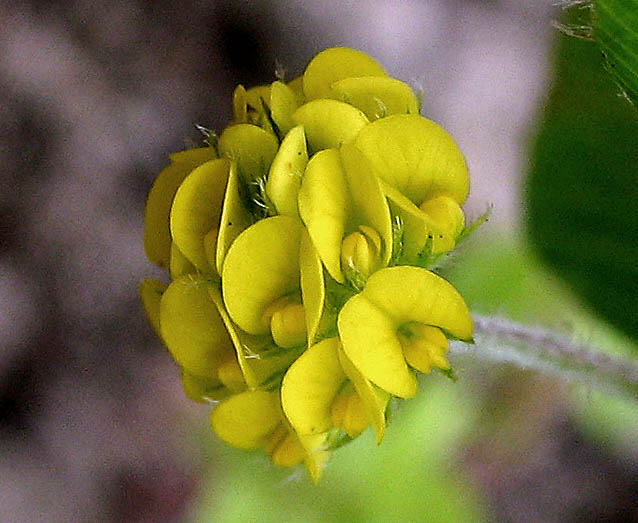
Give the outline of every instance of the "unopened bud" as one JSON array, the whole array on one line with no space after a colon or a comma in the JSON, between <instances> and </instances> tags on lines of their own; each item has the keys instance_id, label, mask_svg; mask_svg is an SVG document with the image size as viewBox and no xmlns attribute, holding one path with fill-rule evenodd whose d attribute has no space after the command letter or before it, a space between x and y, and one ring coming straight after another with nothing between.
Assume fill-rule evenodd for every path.
<instances>
[{"instance_id":1,"label":"unopened bud","mask_svg":"<svg viewBox=\"0 0 638 523\"><path fill-rule=\"evenodd\" d=\"M364 280L380 267L382 242L378 232L369 226L361 225L358 231L351 233L342 240L341 261L344 272L353 272L360 275Z\"/></svg>"},{"instance_id":2,"label":"unopened bud","mask_svg":"<svg viewBox=\"0 0 638 523\"><path fill-rule=\"evenodd\" d=\"M278 346L285 348L297 347L305 344L307 334L304 307L300 304L291 303L276 311L272 316L270 324L270 328L273 339Z\"/></svg>"}]
</instances>

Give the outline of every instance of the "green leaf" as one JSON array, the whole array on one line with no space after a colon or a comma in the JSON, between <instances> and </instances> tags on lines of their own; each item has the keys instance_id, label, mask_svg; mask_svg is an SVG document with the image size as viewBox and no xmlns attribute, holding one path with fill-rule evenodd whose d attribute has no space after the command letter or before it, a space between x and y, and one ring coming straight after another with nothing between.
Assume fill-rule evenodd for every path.
<instances>
[{"instance_id":1,"label":"green leaf","mask_svg":"<svg viewBox=\"0 0 638 523\"><path fill-rule=\"evenodd\" d=\"M605 57L607 68L633 103L638 102L638 0L597 0L593 3L595 7L594 26L594 36Z\"/></svg>"},{"instance_id":2,"label":"green leaf","mask_svg":"<svg viewBox=\"0 0 638 523\"><path fill-rule=\"evenodd\" d=\"M532 167L527 187L528 225L530 238L544 260L601 316L628 335L638 337L638 177L638 114L618 94L618 89L604 71L601 57L594 44L561 35L558 51L556 75L533 152Z\"/></svg>"}]
</instances>

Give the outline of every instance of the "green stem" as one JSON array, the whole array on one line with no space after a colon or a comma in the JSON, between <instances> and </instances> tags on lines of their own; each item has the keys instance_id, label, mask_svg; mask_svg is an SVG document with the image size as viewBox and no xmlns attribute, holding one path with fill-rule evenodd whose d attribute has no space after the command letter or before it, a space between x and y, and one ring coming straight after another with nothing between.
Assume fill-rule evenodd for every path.
<instances>
[{"instance_id":1,"label":"green stem","mask_svg":"<svg viewBox=\"0 0 638 523\"><path fill-rule=\"evenodd\" d=\"M613 356L590 347L575 343L550 331L527 326L500 318L473 315L475 328L474 335L475 345L470 345L460 342L451 342L450 353L452 357L473 357L503 363L508 363L522 368L536 370L568 380L622 394L638 400L638 362L617 355Z\"/></svg>"}]
</instances>

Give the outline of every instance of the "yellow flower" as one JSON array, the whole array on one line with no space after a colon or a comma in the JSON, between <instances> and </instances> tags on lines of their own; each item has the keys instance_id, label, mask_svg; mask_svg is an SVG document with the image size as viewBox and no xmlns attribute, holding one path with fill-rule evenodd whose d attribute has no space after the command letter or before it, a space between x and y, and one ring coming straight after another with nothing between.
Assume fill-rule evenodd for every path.
<instances>
[{"instance_id":1,"label":"yellow flower","mask_svg":"<svg viewBox=\"0 0 638 523\"><path fill-rule=\"evenodd\" d=\"M393 212L401 218L404 224L403 253L407 261L413 262L423 250L429 239L431 253L437 254L451 250L464 226L464 216L460 206L466 200L469 190L469 174L465 160L458 146L450 135L436 123L416 114L389 116L374 122L361 131L353 142L369 160L381 182Z\"/></svg>"},{"instance_id":2,"label":"yellow flower","mask_svg":"<svg viewBox=\"0 0 638 523\"><path fill-rule=\"evenodd\" d=\"M355 147L345 145L340 149L326 149L314 155L307 166L299 193L299 212L312 240L329 274L340 283L345 282L344 271L352 277L357 273L366 277L377 268L387 265L392 253L392 232L390 212L383 195L379 181L374 175L365 157Z\"/></svg>"},{"instance_id":3,"label":"yellow flower","mask_svg":"<svg viewBox=\"0 0 638 523\"><path fill-rule=\"evenodd\" d=\"M327 434L329 430L342 427L350 437L355 437L366 427L372 423L375 430L378 443L382 440L385 428L385 411L389 396L367 380L348 359L342 349L338 338L328 338L312 346L301 355L288 370L283 380L281 388L282 405L285 413L293 428L301 435L310 435Z\"/></svg>"},{"instance_id":4,"label":"yellow flower","mask_svg":"<svg viewBox=\"0 0 638 523\"><path fill-rule=\"evenodd\" d=\"M170 209L177 189L189 173L204 162L214 159L216 155L214 149L210 147L206 147L170 154L170 165L161 171L155 180L151 188L146 202L145 213L144 244L147 257L154 263L168 270L172 240L169 225Z\"/></svg>"},{"instance_id":5,"label":"yellow flower","mask_svg":"<svg viewBox=\"0 0 638 523\"><path fill-rule=\"evenodd\" d=\"M431 347L438 342L438 336L422 326L436 328L460 340L472 340L472 320L468 309L458 292L446 281L433 273L418 267L403 266L386 268L376 272L368 280L362 292L350 298L340 311L338 319L339 334L345 353L362 375L390 394L405 398L413 397L417 391L417 382L406 361L406 346L410 360L417 363L419 370L428 370L431 365L447 370L449 366L440 351ZM442 347L443 354L447 347Z\"/></svg>"},{"instance_id":6,"label":"yellow flower","mask_svg":"<svg viewBox=\"0 0 638 523\"><path fill-rule=\"evenodd\" d=\"M219 311L210 297L209 289L210 283L196 275L187 275L177 279L167 286L156 280L145 280L141 287L142 302L152 325L181 369L184 388L188 396L196 401L217 400L246 388L232 341L224 327Z\"/></svg>"},{"instance_id":7,"label":"yellow flower","mask_svg":"<svg viewBox=\"0 0 638 523\"><path fill-rule=\"evenodd\" d=\"M169 281L145 280L139 292L150 323L177 363L186 395L196 401L220 401L212 413L212 428L221 439L240 449L262 449L276 465L289 466L304 462L313 481L319 480L330 452L372 426L379 444L386 430L386 412L392 396L408 398L417 393L416 372L429 373L434 368L449 374L448 338L471 341L472 322L468 308L453 286L426 268L436 256L453 248L464 227L463 204L470 188L466 163L456 143L440 126L420 115L420 102L411 87L389 76L380 64L360 51L336 46L313 57L302 75L287 83L282 80L248 89L238 85L232 99L234 121L223 130L212 146L176 153L152 186L146 205L144 245L149 259L168 271Z\"/></svg>"},{"instance_id":8,"label":"yellow flower","mask_svg":"<svg viewBox=\"0 0 638 523\"><path fill-rule=\"evenodd\" d=\"M292 466L304 461L313 480L317 482L327 456L326 451L321 449L321 440L314 437L300 438L291 428L283 414L278 392L272 392L261 390L252 390L235 395L221 402L212 413L211 419L213 430L222 440L235 447L247 450L263 449L270 457L273 463L280 466Z\"/></svg>"}]
</instances>

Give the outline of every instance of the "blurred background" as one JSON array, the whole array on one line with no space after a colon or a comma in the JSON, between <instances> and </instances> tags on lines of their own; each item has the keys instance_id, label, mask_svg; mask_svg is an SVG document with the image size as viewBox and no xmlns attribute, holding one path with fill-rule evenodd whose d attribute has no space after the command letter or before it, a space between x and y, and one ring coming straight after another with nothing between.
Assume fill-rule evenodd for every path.
<instances>
[{"instance_id":1,"label":"blurred background","mask_svg":"<svg viewBox=\"0 0 638 523\"><path fill-rule=\"evenodd\" d=\"M262 456L226 448L211 435L208 406L189 403L181 390L177 368L146 322L137 296L140 280L161 275L144 257L142 240L145 193L171 153L200 138L195 123L220 131L230 117L230 96L238 82L248 87L273 81L276 68L292 80L319 49L335 45L355 46L376 58L392 74L424 92L423 114L441 124L458 140L470 166L473 190L465 212L473 219L493 205L491 219L447 263L445 273L475 310L557 329L577 340L620 352L632 350L630 337L607 324L564 274L548 266L543 231L533 216L551 214L524 200L540 190L527 176L539 170L537 138L551 108L575 89L565 79L583 56L600 58L593 44L566 37L551 25L564 15L551 0L392 0L314 2L302 0L62 1L0 2L0 502L0 521L518 521L638 521L638 403L526 371L466 358L455 362L460 381L455 384L436 374L423 380L419 398L398 407L384 443L377 449L370 433L335 454L320 485L313 488L302 470L277 470ZM614 83L606 77L592 86L619 100ZM591 101L579 105L578 114L591 112Z\"/></svg>"}]
</instances>

